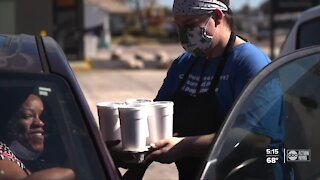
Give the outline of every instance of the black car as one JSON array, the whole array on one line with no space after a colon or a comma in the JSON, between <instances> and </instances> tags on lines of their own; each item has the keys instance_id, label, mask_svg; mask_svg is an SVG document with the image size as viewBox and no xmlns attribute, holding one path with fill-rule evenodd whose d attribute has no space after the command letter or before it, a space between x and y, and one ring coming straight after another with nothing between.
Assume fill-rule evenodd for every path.
<instances>
[{"instance_id":1,"label":"black car","mask_svg":"<svg viewBox=\"0 0 320 180\"><path fill-rule=\"evenodd\" d=\"M44 109L40 118L45 124L44 128L38 131L38 136L42 136L45 138L44 145L44 150L41 155L41 159L45 160L54 165L53 167L67 167L72 169L76 175L76 179L119 179L119 174L106 148L85 98L69 65L64 53L56 42L51 37L45 37L26 35L22 34L17 36L5 35L0 35L0 106L2 115L8 112L8 104L12 104L22 94L32 91L40 96L43 102ZM0 141L4 142L8 141L6 133L11 131L10 127L10 117L1 119Z\"/></svg>"}]
</instances>

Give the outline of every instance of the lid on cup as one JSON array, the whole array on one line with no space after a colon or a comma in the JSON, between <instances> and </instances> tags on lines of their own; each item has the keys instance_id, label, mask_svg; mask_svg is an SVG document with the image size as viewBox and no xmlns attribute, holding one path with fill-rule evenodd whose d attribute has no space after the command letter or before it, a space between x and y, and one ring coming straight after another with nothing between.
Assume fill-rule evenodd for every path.
<instances>
[{"instance_id":1,"label":"lid on cup","mask_svg":"<svg viewBox=\"0 0 320 180\"><path fill-rule=\"evenodd\" d=\"M126 99L125 102L127 104L147 104L153 102L153 100L141 98L129 98L131 99Z\"/></svg>"},{"instance_id":2,"label":"lid on cup","mask_svg":"<svg viewBox=\"0 0 320 180\"><path fill-rule=\"evenodd\" d=\"M151 106L155 106L168 107L173 107L174 103L171 101L155 101L151 103Z\"/></svg>"},{"instance_id":3,"label":"lid on cup","mask_svg":"<svg viewBox=\"0 0 320 180\"><path fill-rule=\"evenodd\" d=\"M121 106L124 106L125 104L124 102L116 101L103 101L105 102L100 102L96 104L98 106L96 107L110 108L115 109Z\"/></svg>"},{"instance_id":4,"label":"lid on cup","mask_svg":"<svg viewBox=\"0 0 320 180\"><path fill-rule=\"evenodd\" d=\"M141 104L123 104L125 105L118 106L119 111L120 109L128 111L139 110L144 110L146 106L147 105Z\"/></svg>"},{"instance_id":5,"label":"lid on cup","mask_svg":"<svg viewBox=\"0 0 320 180\"><path fill-rule=\"evenodd\" d=\"M155 101L150 104L151 109L150 113L155 113L159 115L161 114L162 115L169 115L174 113L174 109L173 107L174 103L171 101Z\"/></svg>"},{"instance_id":6,"label":"lid on cup","mask_svg":"<svg viewBox=\"0 0 320 180\"><path fill-rule=\"evenodd\" d=\"M118 107L120 119L121 120L124 116L121 115L129 115L130 119L146 119L148 115L148 110L145 105L141 105L131 104L133 105L128 105L120 106Z\"/></svg>"}]
</instances>

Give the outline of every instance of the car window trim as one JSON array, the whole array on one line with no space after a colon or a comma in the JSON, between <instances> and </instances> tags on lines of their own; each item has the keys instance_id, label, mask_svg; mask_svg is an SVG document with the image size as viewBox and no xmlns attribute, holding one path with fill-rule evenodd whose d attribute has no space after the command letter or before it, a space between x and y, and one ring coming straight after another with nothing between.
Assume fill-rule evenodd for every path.
<instances>
[{"instance_id":1,"label":"car window trim","mask_svg":"<svg viewBox=\"0 0 320 180\"><path fill-rule=\"evenodd\" d=\"M50 70L48 62L47 57L44 46L43 41L41 36L37 35L38 36L35 36L36 43L38 50L39 55L41 64L43 68L44 73L50 73Z\"/></svg>"}]
</instances>

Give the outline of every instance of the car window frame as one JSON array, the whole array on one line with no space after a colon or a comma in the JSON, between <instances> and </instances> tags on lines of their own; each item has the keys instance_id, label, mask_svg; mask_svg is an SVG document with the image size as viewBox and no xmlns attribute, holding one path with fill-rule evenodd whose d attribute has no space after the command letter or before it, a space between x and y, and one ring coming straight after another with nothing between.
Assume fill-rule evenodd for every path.
<instances>
[{"instance_id":1,"label":"car window frame","mask_svg":"<svg viewBox=\"0 0 320 180\"><path fill-rule=\"evenodd\" d=\"M103 163L105 172L109 179L120 179L121 175L119 171L116 167L107 147L100 134L98 126L85 97L74 74L62 49L53 38L48 36L45 36L40 39L42 39L48 65L50 70L48 73L58 76L64 80L69 87L75 99L79 105L80 110L83 116L87 119L85 122L90 134L94 137L93 142L96 148L99 151L98 156L102 159L100 159Z\"/></svg>"},{"instance_id":2,"label":"car window frame","mask_svg":"<svg viewBox=\"0 0 320 180\"><path fill-rule=\"evenodd\" d=\"M61 87L61 83L63 85L62 89L68 90L68 96L72 99L74 106L73 108L77 111L81 119L76 121L81 121L82 126L86 131L90 139L92 146L93 151L96 155L98 161L100 165L102 171L103 177L107 179L118 179L117 171L113 171L112 167L106 165L107 162L104 161L104 157L107 153L100 148L97 143L98 143L99 137L97 138L93 130L89 125L90 121L95 119L88 119L85 113L84 114L85 108L84 110L81 103L80 105L79 99L75 96L77 95L74 90L66 79L58 75L50 73L46 74L40 73L22 72L18 72L0 71L0 76L11 77L18 77L18 80L21 81L26 77L30 77L31 81L38 80L40 82L34 82L35 85L45 81L47 76L48 83L54 83L52 84L58 87ZM64 135L67 135L69 140L72 140L71 136L71 132L68 132ZM58 129L59 132L69 129L65 126L63 126L63 129ZM66 150L66 154L70 154L70 150L64 149ZM63 144L65 144L65 140L61 139ZM76 146L72 146L73 150L75 150ZM77 156L72 156L71 159L76 157ZM58 107L58 109L60 108L62 107Z\"/></svg>"}]
</instances>

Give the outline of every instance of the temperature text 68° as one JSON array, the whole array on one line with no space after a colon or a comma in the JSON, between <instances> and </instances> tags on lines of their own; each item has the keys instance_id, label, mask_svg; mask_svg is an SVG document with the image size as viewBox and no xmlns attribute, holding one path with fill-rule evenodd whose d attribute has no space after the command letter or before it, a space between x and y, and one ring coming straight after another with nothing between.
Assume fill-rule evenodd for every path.
<instances>
[{"instance_id":1,"label":"temperature text 68\u00b0","mask_svg":"<svg viewBox=\"0 0 320 180\"><path fill-rule=\"evenodd\" d=\"M272 163L272 164L276 163L279 159L278 157L268 157L267 156L266 161L268 164Z\"/></svg>"}]
</instances>

